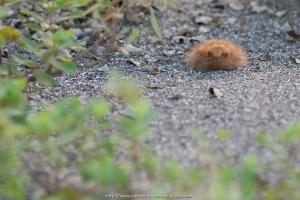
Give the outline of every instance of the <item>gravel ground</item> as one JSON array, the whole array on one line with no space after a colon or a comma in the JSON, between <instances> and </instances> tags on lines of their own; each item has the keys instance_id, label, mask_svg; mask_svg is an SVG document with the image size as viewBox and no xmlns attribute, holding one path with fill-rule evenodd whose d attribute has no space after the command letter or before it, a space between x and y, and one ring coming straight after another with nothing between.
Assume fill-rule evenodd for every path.
<instances>
[{"instance_id":1,"label":"gravel ground","mask_svg":"<svg viewBox=\"0 0 300 200\"><path fill-rule=\"evenodd\" d=\"M159 17L165 39L163 43L154 43L151 31L147 22L139 27L144 30L135 46L141 48L140 52L125 56L118 53L112 54L108 58L89 68L82 68L74 75L64 75L57 78L58 84L52 87L43 87L39 92L29 91L30 104L36 107L41 107L56 99L72 95L81 96L84 100L97 95L106 96L105 84L110 70L117 69L139 80L143 83L154 86L154 88L146 88L143 94L148 99L159 114L155 121L151 124L153 131L148 142L158 154L163 157L175 154L183 163L192 161L196 159L196 154L192 144L190 133L195 131L207 134L209 138L214 139L216 130L227 129L232 133L232 137L219 148L227 151L236 157L244 153L256 151L255 132L264 131L270 134L275 134L300 116L300 67L295 58L300 59L300 43L286 40L284 32L285 28L284 24L288 21L288 15L276 16L269 11L258 12L255 7L245 4L244 9L219 3L212 9L209 4L194 0L178 0L171 8L161 13ZM188 68L184 60L184 55L194 42L213 37L228 38L241 44L247 52L249 62L247 66L230 72L225 71L203 72L195 71ZM212 22L195 23L195 19L200 15L213 18ZM275 5L266 3L275 11L289 10L283 5ZM209 88L213 88L223 94L213 98L209 92ZM179 44L174 35L184 33ZM152 75L149 70L157 67L158 71L157 75ZM140 62L139 66L134 65L128 61L129 59ZM116 112L122 112L122 108L115 102ZM186 31L194 28L194 32ZM82 60L83 66L86 61Z\"/></svg>"}]
</instances>

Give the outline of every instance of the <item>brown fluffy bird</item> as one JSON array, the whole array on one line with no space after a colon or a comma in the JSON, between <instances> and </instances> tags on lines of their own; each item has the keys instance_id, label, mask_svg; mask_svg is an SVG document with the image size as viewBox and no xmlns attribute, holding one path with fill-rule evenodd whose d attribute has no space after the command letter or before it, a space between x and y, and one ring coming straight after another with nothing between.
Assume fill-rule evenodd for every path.
<instances>
[{"instance_id":1,"label":"brown fluffy bird","mask_svg":"<svg viewBox=\"0 0 300 200\"><path fill-rule=\"evenodd\" d=\"M246 65L247 61L246 54L242 48L237 44L231 41L222 39L210 39L196 45L190 49L186 57L186 60L189 66L195 69L200 70L232 70L242 66Z\"/></svg>"}]
</instances>

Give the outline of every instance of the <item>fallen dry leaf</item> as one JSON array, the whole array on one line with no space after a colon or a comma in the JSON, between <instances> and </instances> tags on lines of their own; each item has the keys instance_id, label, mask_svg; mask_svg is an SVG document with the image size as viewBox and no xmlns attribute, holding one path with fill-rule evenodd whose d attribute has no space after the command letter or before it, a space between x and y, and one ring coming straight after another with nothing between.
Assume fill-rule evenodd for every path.
<instances>
[{"instance_id":1,"label":"fallen dry leaf","mask_svg":"<svg viewBox=\"0 0 300 200\"><path fill-rule=\"evenodd\" d=\"M128 59L127 62L136 66L138 67L142 64L140 62L133 59Z\"/></svg>"},{"instance_id":2,"label":"fallen dry leaf","mask_svg":"<svg viewBox=\"0 0 300 200\"><path fill-rule=\"evenodd\" d=\"M267 53L263 55L259 58L259 60L264 61L269 61L273 58L272 57L270 53Z\"/></svg>"},{"instance_id":3,"label":"fallen dry leaf","mask_svg":"<svg viewBox=\"0 0 300 200\"><path fill-rule=\"evenodd\" d=\"M158 68L154 67L154 68L148 70L148 73L151 75L157 75L159 71Z\"/></svg>"},{"instance_id":4,"label":"fallen dry leaf","mask_svg":"<svg viewBox=\"0 0 300 200\"><path fill-rule=\"evenodd\" d=\"M215 17L214 19L213 17L212 23L218 26L225 24L224 23L224 21L219 17Z\"/></svg>"},{"instance_id":5,"label":"fallen dry leaf","mask_svg":"<svg viewBox=\"0 0 300 200\"><path fill-rule=\"evenodd\" d=\"M155 84L148 83L146 86L146 88L153 89L160 89L161 87Z\"/></svg>"},{"instance_id":6,"label":"fallen dry leaf","mask_svg":"<svg viewBox=\"0 0 300 200\"><path fill-rule=\"evenodd\" d=\"M293 30L289 30L288 32L287 30L285 37L287 41L300 41L300 35Z\"/></svg>"}]
</instances>

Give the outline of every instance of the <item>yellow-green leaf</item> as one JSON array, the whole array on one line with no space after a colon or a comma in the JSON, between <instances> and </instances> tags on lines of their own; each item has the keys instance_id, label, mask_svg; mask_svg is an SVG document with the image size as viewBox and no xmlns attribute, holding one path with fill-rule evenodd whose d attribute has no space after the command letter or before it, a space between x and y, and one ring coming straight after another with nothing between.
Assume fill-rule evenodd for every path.
<instances>
[{"instance_id":1,"label":"yellow-green leaf","mask_svg":"<svg viewBox=\"0 0 300 200\"><path fill-rule=\"evenodd\" d=\"M19 31L12 27L8 26L5 27L4 26L1 30L0 28L0 37L4 38L6 40L12 41L17 40L20 36L20 35Z\"/></svg>"},{"instance_id":2,"label":"yellow-green leaf","mask_svg":"<svg viewBox=\"0 0 300 200\"><path fill-rule=\"evenodd\" d=\"M152 28L158 38L158 39L162 40L162 36L159 24L155 15L155 13L152 7L149 7L150 13L150 20Z\"/></svg>"}]
</instances>

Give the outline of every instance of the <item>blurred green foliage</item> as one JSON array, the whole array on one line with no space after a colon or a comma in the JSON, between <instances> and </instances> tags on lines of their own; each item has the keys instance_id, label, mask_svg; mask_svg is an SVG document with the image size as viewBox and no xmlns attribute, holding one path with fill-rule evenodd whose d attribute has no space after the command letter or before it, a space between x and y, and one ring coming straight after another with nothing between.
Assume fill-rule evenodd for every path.
<instances>
[{"instance_id":1,"label":"blurred green foliage","mask_svg":"<svg viewBox=\"0 0 300 200\"><path fill-rule=\"evenodd\" d=\"M5 46L9 43L15 43L20 44L20 47L31 51L38 59L31 59L23 55L11 52L10 58L14 58L14 64L6 65L0 58L1 72L1 76L20 77L26 77L30 81L38 80L47 84L53 84L54 80L52 76L62 72L69 73L74 73L76 70L76 65L70 53L71 51L83 53L97 59L101 59L109 53L116 51L120 51L126 54L139 49L131 45L138 37L141 30L136 27L125 27L119 23L129 19L128 15L132 15L137 8L141 9L145 12L149 12L151 25L155 33L160 40L162 39L160 28L154 10L154 1L142 0L57 0L41 0L35 1L29 0L23 1L14 0L10 1L1 1L0 16L2 18L9 14L14 9L18 8L16 3L20 3L25 5L20 7L18 15L23 15L22 20L26 19L23 25L32 33L31 35L21 35L22 30L7 26L0 27L0 42L1 48ZM92 46L87 46L81 43L76 37L74 29L80 27L91 28L92 32L87 34L93 42ZM105 51L97 55L91 52L98 44L105 46ZM30 69L30 74L18 70L19 65ZM83 20L82 24L79 24L73 20ZM126 36L128 38L125 43L120 43ZM165 1L166 6L171 2ZM32 34L36 36L33 40ZM135 15L133 19L137 20ZM93 20L93 24L89 23Z\"/></svg>"},{"instance_id":2,"label":"blurred green foliage","mask_svg":"<svg viewBox=\"0 0 300 200\"><path fill-rule=\"evenodd\" d=\"M37 168L41 168L38 163L48 162L58 171L70 168L76 168L81 181L79 185L61 185L59 180L45 184L38 182L46 193L36 194L36 199L57 199L61 200L74 199L100 199L108 194L142 194L157 195L180 194L191 195L197 199L219 200L272 199L299 199L300 174L295 163L298 158L299 146L299 128L297 123L285 131L278 137L270 137L264 133L257 133L258 144L269 156L270 162L265 162L256 154L246 155L232 163L219 151L214 152L213 144L207 140L199 138L194 139L195 144L199 149L199 165L191 167L183 166L174 158L160 160L144 142L149 131L149 124L154 116L147 101L140 97L141 88L133 81L117 73L112 73L112 77L107 85L112 95L122 101L127 108L129 114L111 115L111 106L106 100L97 98L83 104L77 97L71 97L59 101L40 111L34 111L27 106L26 97L22 92L26 82L22 79L16 79L6 78L1 80L0 89L0 156L2 163L0 167L0 197L11 199L25 199L29 196L26 186L36 179L36 175L27 168L28 163L37 163ZM280 165L281 178L272 183L264 179L262 175L269 173L273 166ZM76 149L76 156L71 158L65 153L66 148L71 146ZM30 159L26 156L28 151L37 156ZM214 142L223 142L230 138L224 138ZM292 132L293 140L287 140ZM40 160L40 156L44 157L45 161ZM287 151L282 151L283 147L287 148ZM129 98L128 93L133 95Z\"/></svg>"}]
</instances>

